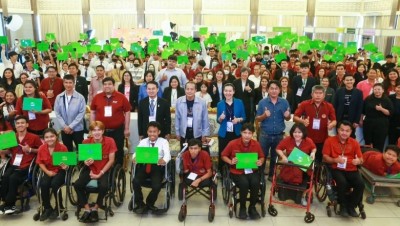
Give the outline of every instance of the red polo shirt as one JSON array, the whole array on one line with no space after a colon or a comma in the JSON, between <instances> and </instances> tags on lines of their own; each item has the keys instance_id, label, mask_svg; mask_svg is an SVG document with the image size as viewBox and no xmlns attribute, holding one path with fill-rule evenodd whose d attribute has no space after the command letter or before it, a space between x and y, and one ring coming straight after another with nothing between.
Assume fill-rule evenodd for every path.
<instances>
[{"instance_id":1,"label":"red polo shirt","mask_svg":"<svg viewBox=\"0 0 400 226\"><path fill-rule=\"evenodd\" d=\"M360 146L358 142L353 138L348 138L345 144L341 144L339 139L338 136L333 136L335 137L330 137L325 141L322 153L325 155L329 156L332 158L336 158L342 155L342 151L343 152L343 156L347 157L347 162L346 166L345 171L355 171L357 170L357 166L352 164L352 160L354 160L356 155L358 158L362 158L362 155ZM338 169L337 164L338 163L334 163L330 165L334 169Z\"/></svg>"},{"instance_id":2,"label":"red polo shirt","mask_svg":"<svg viewBox=\"0 0 400 226\"><path fill-rule=\"evenodd\" d=\"M375 151L368 151L364 153L363 154L363 159L364 161L362 166L369 170L373 173L380 176L384 176L390 174L396 174L400 172L400 164L397 160L393 165L389 166L388 167L383 158L383 154L379 152Z\"/></svg>"},{"instance_id":3,"label":"red polo shirt","mask_svg":"<svg viewBox=\"0 0 400 226\"><path fill-rule=\"evenodd\" d=\"M39 90L43 92L46 96L47 91L49 90L53 90L54 97L48 99L53 107L54 107L54 103L57 96L58 95L62 92L63 92L63 80L60 78L56 77L54 80L54 82L49 78L45 78L40 84L40 88Z\"/></svg>"},{"instance_id":4,"label":"red polo shirt","mask_svg":"<svg viewBox=\"0 0 400 226\"><path fill-rule=\"evenodd\" d=\"M206 174L207 170L211 169L212 165L211 159L209 154L205 151L201 150L196 158L193 161L192 159L189 151L184 152L183 157L182 155L183 161L184 172L185 171L187 171L195 173L200 177Z\"/></svg>"},{"instance_id":5,"label":"red polo shirt","mask_svg":"<svg viewBox=\"0 0 400 226\"><path fill-rule=\"evenodd\" d=\"M296 145L295 140L295 139L289 136L285 138L277 145L276 150L286 151L286 156L289 156L293 149L296 147L302 151L309 155L312 151L312 150L316 149L316 147L314 143L311 139L307 137L301 141L300 145L298 146Z\"/></svg>"},{"instance_id":6,"label":"red polo shirt","mask_svg":"<svg viewBox=\"0 0 400 226\"><path fill-rule=\"evenodd\" d=\"M90 170L95 174L99 174L101 170L102 170L109 160L109 154L114 153L118 150L117 149L114 139L109 137L103 136L102 145L102 160L98 160L94 161L92 165L89 166ZM82 144L91 144L95 143L93 136L89 138L84 140Z\"/></svg>"},{"instance_id":7,"label":"red polo shirt","mask_svg":"<svg viewBox=\"0 0 400 226\"><path fill-rule=\"evenodd\" d=\"M29 120L29 129L35 131L39 131L48 128L48 124L50 120L49 118L49 114L37 114L36 112L35 117L37 118L33 120ZM29 115L28 111L22 110L23 104L23 96L22 96L17 100L16 107L17 115L23 115L29 119ZM42 106L42 110L48 109L52 109L51 103L49 101L45 95L41 94L40 93L40 98L44 99L43 100Z\"/></svg>"},{"instance_id":8,"label":"red polo shirt","mask_svg":"<svg viewBox=\"0 0 400 226\"><path fill-rule=\"evenodd\" d=\"M60 166L55 166L53 165L52 156L49 151L48 146L47 144L42 144L39 148L37 155L36 162L38 164L44 164L47 169L56 173L58 173L61 168ZM67 147L64 145L58 142L57 142L54 149L54 152L68 152Z\"/></svg>"},{"instance_id":9,"label":"red polo shirt","mask_svg":"<svg viewBox=\"0 0 400 226\"><path fill-rule=\"evenodd\" d=\"M300 117L304 116L304 118L309 117L309 124L307 127L308 137L310 137L316 144L320 143L324 143L324 142L328 136L328 120L332 121L336 119L335 111L332 105L325 101L321 102L320 106L317 108L313 101L314 100L306 100L301 102L296 110L294 114L295 116ZM313 119L320 119L320 129L313 129Z\"/></svg>"},{"instance_id":10,"label":"red polo shirt","mask_svg":"<svg viewBox=\"0 0 400 226\"><path fill-rule=\"evenodd\" d=\"M221 154L221 156L225 156L231 159L235 158L236 157L236 153L241 153L245 152L254 153L258 153L258 159L263 158L264 158L264 154L259 143L255 140L250 141L248 146L246 147L242 141L242 137L230 141ZM244 174L244 170L242 169L236 169L236 165L231 165L230 168L230 172L233 174Z\"/></svg>"},{"instance_id":11,"label":"red polo shirt","mask_svg":"<svg viewBox=\"0 0 400 226\"><path fill-rule=\"evenodd\" d=\"M36 153L27 153L23 152L21 147L19 145L16 147L14 147L10 149L12 154L10 163L13 165L15 158L17 154L22 154L22 160L20 164L19 169L25 169L29 167L32 161L36 155ZM18 134L16 134L18 144L25 145L23 146L27 145L30 147L35 149L41 147L42 143L41 139L37 135L27 132L24 138L20 141L18 138Z\"/></svg>"},{"instance_id":12,"label":"red polo shirt","mask_svg":"<svg viewBox=\"0 0 400 226\"><path fill-rule=\"evenodd\" d=\"M96 115L95 120L103 122L105 125L106 129L116 129L124 125L125 121L125 113L130 111L131 106L129 102L126 98L124 94L114 91L109 99L104 92L100 93L94 96L91 105L91 110L96 111ZM112 117L105 117L105 106L111 106L112 112Z\"/></svg>"}]
</instances>

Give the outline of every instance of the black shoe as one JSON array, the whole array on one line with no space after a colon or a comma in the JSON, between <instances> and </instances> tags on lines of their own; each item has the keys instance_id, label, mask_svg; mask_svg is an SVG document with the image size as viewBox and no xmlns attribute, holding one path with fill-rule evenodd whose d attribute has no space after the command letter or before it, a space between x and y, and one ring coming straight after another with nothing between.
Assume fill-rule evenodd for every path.
<instances>
[{"instance_id":1,"label":"black shoe","mask_svg":"<svg viewBox=\"0 0 400 226\"><path fill-rule=\"evenodd\" d=\"M256 220L254 219L260 219L261 216L260 215L256 209L255 206L250 206L248 211L250 219Z\"/></svg>"},{"instance_id":2,"label":"black shoe","mask_svg":"<svg viewBox=\"0 0 400 226\"><path fill-rule=\"evenodd\" d=\"M154 214L155 214L160 210L158 208L153 205L146 205L146 209L149 210Z\"/></svg>"},{"instance_id":3,"label":"black shoe","mask_svg":"<svg viewBox=\"0 0 400 226\"><path fill-rule=\"evenodd\" d=\"M2 214L3 215L5 211L4 208L5 210L5 205L3 204L4 205L0 205L0 214Z\"/></svg>"},{"instance_id":4,"label":"black shoe","mask_svg":"<svg viewBox=\"0 0 400 226\"><path fill-rule=\"evenodd\" d=\"M85 210L82 216L80 217L79 222L81 222L85 223L89 222L89 219L91 214L90 213L92 212Z\"/></svg>"},{"instance_id":5,"label":"black shoe","mask_svg":"<svg viewBox=\"0 0 400 226\"><path fill-rule=\"evenodd\" d=\"M355 210L355 208L348 208L348 214L352 217L358 217L359 215Z\"/></svg>"},{"instance_id":6,"label":"black shoe","mask_svg":"<svg viewBox=\"0 0 400 226\"><path fill-rule=\"evenodd\" d=\"M143 214L145 211L146 205L143 203L139 203L141 204L137 204L133 210L134 213L139 214Z\"/></svg>"},{"instance_id":7,"label":"black shoe","mask_svg":"<svg viewBox=\"0 0 400 226\"><path fill-rule=\"evenodd\" d=\"M99 220L98 211L96 210L92 210L90 213L90 222L95 223L93 222L98 222Z\"/></svg>"},{"instance_id":8,"label":"black shoe","mask_svg":"<svg viewBox=\"0 0 400 226\"><path fill-rule=\"evenodd\" d=\"M8 215L10 215L16 212L16 210L17 210L15 205L11 206L6 206L4 209L4 213Z\"/></svg>"},{"instance_id":9,"label":"black shoe","mask_svg":"<svg viewBox=\"0 0 400 226\"><path fill-rule=\"evenodd\" d=\"M59 214L59 211L56 207L52 212L49 218L49 219L54 220L58 218Z\"/></svg>"},{"instance_id":10,"label":"black shoe","mask_svg":"<svg viewBox=\"0 0 400 226\"><path fill-rule=\"evenodd\" d=\"M45 209L41 215L40 217L40 221L44 221L48 219L52 213L53 211L53 209L49 208L47 209Z\"/></svg>"},{"instance_id":11,"label":"black shoe","mask_svg":"<svg viewBox=\"0 0 400 226\"><path fill-rule=\"evenodd\" d=\"M342 206L340 208L339 215L343 217L349 217L348 211L346 207Z\"/></svg>"},{"instance_id":12,"label":"black shoe","mask_svg":"<svg viewBox=\"0 0 400 226\"><path fill-rule=\"evenodd\" d=\"M272 176L268 176L267 180L271 182L272 182L273 178Z\"/></svg>"},{"instance_id":13,"label":"black shoe","mask_svg":"<svg viewBox=\"0 0 400 226\"><path fill-rule=\"evenodd\" d=\"M239 219L247 219L248 215L247 217L246 208L245 205L243 208L241 205L239 212Z\"/></svg>"}]
</instances>

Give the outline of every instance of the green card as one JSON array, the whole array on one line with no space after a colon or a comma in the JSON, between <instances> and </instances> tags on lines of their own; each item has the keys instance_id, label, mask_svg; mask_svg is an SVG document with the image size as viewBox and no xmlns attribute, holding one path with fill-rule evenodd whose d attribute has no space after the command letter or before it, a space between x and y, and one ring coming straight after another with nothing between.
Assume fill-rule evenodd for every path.
<instances>
[{"instance_id":1,"label":"green card","mask_svg":"<svg viewBox=\"0 0 400 226\"><path fill-rule=\"evenodd\" d=\"M169 56L173 54L174 50L170 48L166 48L168 49L164 49L164 51L162 53L162 59L168 59Z\"/></svg>"},{"instance_id":2,"label":"green card","mask_svg":"<svg viewBox=\"0 0 400 226\"><path fill-rule=\"evenodd\" d=\"M176 50L186 51L187 49L187 45L188 44L184 43L178 42L180 43L176 43L175 42L174 47Z\"/></svg>"},{"instance_id":3,"label":"green card","mask_svg":"<svg viewBox=\"0 0 400 226\"><path fill-rule=\"evenodd\" d=\"M169 36L163 36L163 42L172 42L172 38Z\"/></svg>"},{"instance_id":4,"label":"green card","mask_svg":"<svg viewBox=\"0 0 400 226\"><path fill-rule=\"evenodd\" d=\"M258 53L259 51L257 46L253 45L249 45L247 48L248 53L253 55Z\"/></svg>"},{"instance_id":5,"label":"green card","mask_svg":"<svg viewBox=\"0 0 400 226\"><path fill-rule=\"evenodd\" d=\"M365 44L363 47L366 51L373 52L374 52L374 53L378 51L378 49L375 45L374 43L367 43L369 44Z\"/></svg>"},{"instance_id":6,"label":"green card","mask_svg":"<svg viewBox=\"0 0 400 226\"><path fill-rule=\"evenodd\" d=\"M223 61L228 60L232 60L233 58L232 57L232 53L222 53L222 59Z\"/></svg>"},{"instance_id":7,"label":"green card","mask_svg":"<svg viewBox=\"0 0 400 226\"><path fill-rule=\"evenodd\" d=\"M156 147L136 147L136 161L137 163L148 164L157 164L158 162L158 148Z\"/></svg>"},{"instance_id":8,"label":"green card","mask_svg":"<svg viewBox=\"0 0 400 226\"><path fill-rule=\"evenodd\" d=\"M113 50L117 48L118 46L119 48L119 39L117 38L110 38L110 43L111 47Z\"/></svg>"},{"instance_id":9,"label":"green card","mask_svg":"<svg viewBox=\"0 0 400 226\"><path fill-rule=\"evenodd\" d=\"M200 27L199 30L199 34L202 35L207 35L208 33L208 27Z\"/></svg>"},{"instance_id":10,"label":"green card","mask_svg":"<svg viewBox=\"0 0 400 226\"><path fill-rule=\"evenodd\" d=\"M237 57L244 60L247 60L248 56L249 58L249 53L247 51L243 50L238 50L237 53Z\"/></svg>"},{"instance_id":11,"label":"green card","mask_svg":"<svg viewBox=\"0 0 400 226\"><path fill-rule=\"evenodd\" d=\"M226 37L222 36L218 36L217 39L217 40L216 44L220 45L224 45L226 42Z\"/></svg>"},{"instance_id":12,"label":"green card","mask_svg":"<svg viewBox=\"0 0 400 226\"><path fill-rule=\"evenodd\" d=\"M299 36L298 38L299 42L307 42L311 41L309 37L307 36Z\"/></svg>"},{"instance_id":13,"label":"green card","mask_svg":"<svg viewBox=\"0 0 400 226\"><path fill-rule=\"evenodd\" d=\"M357 42L347 42L347 47L356 47L357 49Z\"/></svg>"},{"instance_id":14,"label":"green card","mask_svg":"<svg viewBox=\"0 0 400 226\"><path fill-rule=\"evenodd\" d=\"M150 54L154 54L158 52L158 45L148 45L147 52Z\"/></svg>"},{"instance_id":15,"label":"green card","mask_svg":"<svg viewBox=\"0 0 400 226\"><path fill-rule=\"evenodd\" d=\"M33 63L33 68L37 70L39 70L40 66L39 68L39 64L35 63L34 65Z\"/></svg>"},{"instance_id":16,"label":"green card","mask_svg":"<svg viewBox=\"0 0 400 226\"><path fill-rule=\"evenodd\" d=\"M178 64L180 64L187 63L185 64L189 63L189 61L188 56L178 56L177 60Z\"/></svg>"},{"instance_id":17,"label":"green card","mask_svg":"<svg viewBox=\"0 0 400 226\"><path fill-rule=\"evenodd\" d=\"M37 44L37 48L38 50L43 52L48 51L50 46L49 47L49 43L45 42L41 42Z\"/></svg>"},{"instance_id":18,"label":"green card","mask_svg":"<svg viewBox=\"0 0 400 226\"><path fill-rule=\"evenodd\" d=\"M103 51L108 52L112 52L112 48L111 45L107 44L103 45Z\"/></svg>"},{"instance_id":19,"label":"green card","mask_svg":"<svg viewBox=\"0 0 400 226\"><path fill-rule=\"evenodd\" d=\"M310 158L311 157L299 149L295 147L292 151L288 157L288 161L289 161L295 164L303 166L308 168L311 164L313 160ZM301 170L306 171L308 170L301 168Z\"/></svg>"},{"instance_id":20,"label":"green card","mask_svg":"<svg viewBox=\"0 0 400 226\"><path fill-rule=\"evenodd\" d=\"M268 44L275 45L279 45L281 42L281 37L277 36L273 38L269 38L268 40Z\"/></svg>"},{"instance_id":21,"label":"green card","mask_svg":"<svg viewBox=\"0 0 400 226\"><path fill-rule=\"evenodd\" d=\"M386 175L386 178L393 179L400 179L400 173L396 174L392 174Z\"/></svg>"},{"instance_id":22,"label":"green card","mask_svg":"<svg viewBox=\"0 0 400 226\"><path fill-rule=\"evenodd\" d=\"M62 48L63 52L69 52L73 51L73 47L71 45L68 45L60 47Z\"/></svg>"},{"instance_id":23,"label":"green card","mask_svg":"<svg viewBox=\"0 0 400 226\"><path fill-rule=\"evenodd\" d=\"M224 45L220 48L220 50L223 54L224 53L225 53L231 50L230 45L228 44Z\"/></svg>"},{"instance_id":24,"label":"green card","mask_svg":"<svg viewBox=\"0 0 400 226\"><path fill-rule=\"evenodd\" d=\"M163 31L161 30L153 30L153 36L163 36Z\"/></svg>"},{"instance_id":25,"label":"green card","mask_svg":"<svg viewBox=\"0 0 400 226\"><path fill-rule=\"evenodd\" d=\"M311 49L310 45L307 43L302 43L298 45L298 50L299 48L300 52L305 53Z\"/></svg>"},{"instance_id":26,"label":"green card","mask_svg":"<svg viewBox=\"0 0 400 226\"><path fill-rule=\"evenodd\" d=\"M0 36L0 44L8 44L8 37L6 36Z\"/></svg>"},{"instance_id":27,"label":"green card","mask_svg":"<svg viewBox=\"0 0 400 226\"><path fill-rule=\"evenodd\" d=\"M179 37L178 41L182 43L186 43L190 40L186 37L184 36L179 36Z\"/></svg>"},{"instance_id":28,"label":"green card","mask_svg":"<svg viewBox=\"0 0 400 226\"><path fill-rule=\"evenodd\" d=\"M49 41L54 41L56 38L55 33L46 33L46 40Z\"/></svg>"},{"instance_id":29,"label":"green card","mask_svg":"<svg viewBox=\"0 0 400 226\"><path fill-rule=\"evenodd\" d=\"M76 48L76 52L79 54L84 54L88 52L88 50L87 46L78 46L80 47Z\"/></svg>"},{"instance_id":30,"label":"green card","mask_svg":"<svg viewBox=\"0 0 400 226\"><path fill-rule=\"evenodd\" d=\"M377 62L384 60L385 58L383 54L384 53L379 52L377 53L375 53L370 56L371 61L376 63Z\"/></svg>"},{"instance_id":31,"label":"green card","mask_svg":"<svg viewBox=\"0 0 400 226\"><path fill-rule=\"evenodd\" d=\"M312 40L314 41L310 41L309 44L311 49L319 49L319 43L322 41L318 40Z\"/></svg>"},{"instance_id":32,"label":"green card","mask_svg":"<svg viewBox=\"0 0 400 226\"><path fill-rule=\"evenodd\" d=\"M195 50L200 51L201 50L201 46L199 42L191 42L189 46L190 50Z\"/></svg>"},{"instance_id":33,"label":"green card","mask_svg":"<svg viewBox=\"0 0 400 226\"><path fill-rule=\"evenodd\" d=\"M128 55L127 50L121 47L120 47L116 49L115 54L118 56L126 57Z\"/></svg>"},{"instance_id":34,"label":"green card","mask_svg":"<svg viewBox=\"0 0 400 226\"><path fill-rule=\"evenodd\" d=\"M95 143L91 144L78 144L78 160L80 161L84 161L89 159L98 160L102 160L102 144L100 143Z\"/></svg>"},{"instance_id":35,"label":"green card","mask_svg":"<svg viewBox=\"0 0 400 226\"><path fill-rule=\"evenodd\" d=\"M137 43L131 43L131 45L130 50L135 53L138 52L142 51L144 49Z\"/></svg>"},{"instance_id":36,"label":"green card","mask_svg":"<svg viewBox=\"0 0 400 226\"><path fill-rule=\"evenodd\" d=\"M338 54L345 55L346 51L345 47L343 46L338 46L336 50L336 54Z\"/></svg>"},{"instance_id":37,"label":"green card","mask_svg":"<svg viewBox=\"0 0 400 226\"><path fill-rule=\"evenodd\" d=\"M85 40L88 39L88 35L85 33L80 33L80 38L81 40Z\"/></svg>"},{"instance_id":38,"label":"green card","mask_svg":"<svg viewBox=\"0 0 400 226\"><path fill-rule=\"evenodd\" d=\"M325 46L325 50L329 51L330 52L334 52L332 51L336 48L335 47L329 44L326 44Z\"/></svg>"},{"instance_id":39,"label":"green card","mask_svg":"<svg viewBox=\"0 0 400 226\"><path fill-rule=\"evenodd\" d=\"M391 52L395 54L398 54L399 56L400 52L400 46L394 46L391 48Z\"/></svg>"},{"instance_id":40,"label":"green card","mask_svg":"<svg viewBox=\"0 0 400 226\"><path fill-rule=\"evenodd\" d=\"M89 49L89 50L93 52L99 53L103 50L102 49L100 45L91 45Z\"/></svg>"},{"instance_id":41,"label":"green card","mask_svg":"<svg viewBox=\"0 0 400 226\"><path fill-rule=\"evenodd\" d=\"M256 163L258 159L258 153L236 153L237 162L236 167L236 169L257 169L258 167Z\"/></svg>"},{"instance_id":42,"label":"green card","mask_svg":"<svg viewBox=\"0 0 400 226\"><path fill-rule=\"evenodd\" d=\"M236 49L236 45L237 46L235 41L231 40L233 41L231 41L227 43L229 46L230 50Z\"/></svg>"},{"instance_id":43,"label":"green card","mask_svg":"<svg viewBox=\"0 0 400 226\"><path fill-rule=\"evenodd\" d=\"M21 41L21 46L25 48L28 47L34 47L34 44L32 40L28 39L24 39L22 40Z\"/></svg>"},{"instance_id":44,"label":"green card","mask_svg":"<svg viewBox=\"0 0 400 226\"><path fill-rule=\"evenodd\" d=\"M354 54L358 52L357 47L355 46L349 46L351 47L347 47L345 50L346 55Z\"/></svg>"},{"instance_id":45,"label":"green card","mask_svg":"<svg viewBox=\"0 0 400 226\"><path fill-rule=\"evenodd\" d=\"M274 57L276 62L279 63L284 59L287 59L287 57L286 53L281 53L277 55L274 56L276 57Z\"/></svg>"},{"instance_id":46,"label":"green card","mask_svg":"<svg viewBox=\"0 0 400 226\"><path fill-rule=\"evenodd\" d=\"M90 44L94 45L94 44L98 43L98 39L96 38L92 38L91 40L90 38L90 42L89 40Z\"/></svg>"},{"instance_id":47,"label":"green card","mask_svg":"<svg viewBox=\"0 0 400 226\"><path fill-rule=\"evenodd\" d=\"M215 44L217 41L217 37L214 35L212 35L205 41L210 44Z\"/></svg>"},{"instance_id":48,"label":"green card","mask_svg":"<svg viewBox=\"0 0 400 226\"><path fill-rule=\"evenodd\" d=\"M151 39L148 41L148 45L152 45L159 46L160 42L159 44L159 39L158 38L156 39Z\"/></svg>"},{"instance_id":49,"label":"green card","mask_svg":"<svg viewBox=\"0 0 400 226\"><path fill-rule=\"evenodd\" d=\"M23 110L26 111L42 111L42 107L43 99L41 98L36 98L24 97L23 100Z\"/></svg>"},{"instance_id":50,"label":"green card","mask_svg":"<svg viewBox=\"0 0 400 226\"><path fill-rule=\"evenodd\" d=\"M287 39L281 40L281 42L282 43L278 44L281 48L287 49L285 50L290 50L292 46L292 42Z\"/></svg>"},{"instance_id":51,"label":"green card","mask_svg":"<svg viewBox=\"0 0 400 226\"><path fill-rule=\"evenodd\" d=\"M344 58L344 55L336 53L333 55L332 56L331 60L335 62L343 62Z\"/></svg>"},{"instance_id":52,"label":"green card","mask_svg":"<svg viewBox=\"0 0 400 226\"><path fill-rule=\"evenodd\" d=\"M244 44L244 40L242 39L236 39L235 41L235 45L238 47Z\"/></svg>"},{"instance_id":53,"label":"green card","mask_svg":"<svg viewBox=\"0 0 400 226\"><path fill-rule=\"evenodd\" d=\"M69 55L68 52L61 52L57 53L57 60L63 61L64 60L68 60Z\"/></svg>"},{"instance_id":54,"label":"green card","mask_svg":"<svg viewBox=\"0 0 400 226\"><path fill-rule=\"evenodd\" d=\"M54 151L52 155L53 164L54 166L58 166L62 164L69 166L73 166L77 165L77 153L75 152L60 152Z\"/></svg>"},{"instance_id":55,"label":"green card","mask_svg":"<svg viewBox=\"0 0 400 226\"><path fill-rule=\"evenodd\" d=\"M10 131L12 132L6 132L2 134L0 134L0 150L2 150L2 151L6 149L18 146L18 141L17 143L16 135L14 131Z\"/></svg>"},{"instance_id":56,"label":"green card","mask_svg":"<svg viewBox=\"0 0 400 226\"><path fill-rule=\"evenodd\" d=\"M252 36L252 40L256 43L258 44L262 44L266 43L266 39L265 36L254 36L253 38Z\"/></svg>"},{"instance_id":57,"label":"green card","mask_svg":"<svg viewBox=\"0 0 400 226\"><path fill-rule=\"evenodd\" d=\"M332 56L332 55L325 54L324 56L324 60L329 61L331 60Z\"/></svg>"}]
</instances>

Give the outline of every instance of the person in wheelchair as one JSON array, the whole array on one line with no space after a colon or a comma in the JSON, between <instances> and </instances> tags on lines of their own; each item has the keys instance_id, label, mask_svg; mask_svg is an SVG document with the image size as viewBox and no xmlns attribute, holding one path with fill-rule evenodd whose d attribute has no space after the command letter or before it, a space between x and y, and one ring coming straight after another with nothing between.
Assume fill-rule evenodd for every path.
<instances>
[{"instance_id":1,"label":"person in wheelchair","mask_svg":"<svg viewBox=\"0 0 400 226\"><path fill-rule=\"evenodd\" d=\"M183 163L184 183L189 186L197 188L198 187L205 187L210 186L213 184L211 179L212 175L212 163L210 155L207 151L202 150L202 144L200 140L194 139L190 139L188 143L188 151L184 152L183 157L182 155Z\"/></svg>"},{"instance_id":2,"label":"person in wheelchair","mask_svg":"<svg viewBox=\"0 0 400 226\"><path fill-rule=\"evenodd\" d=\"M376 151L368 151L363 153L363 157L364 161L363 166L364 167L373 173L380 176L384 176L398 174L400 171L400 163L398 160L400 153L400 148L394 145L388 145L383 153Z\"/></svg>"},{"instance_id":3,"label":"person in wheelchair","mask_svg":"<svg viewBox=\"0 0 400 226\"><path fill-rule=\"evenodd\" d=\"M336 181L338 202L340 206L339 214L344 217L352 216L353 217L358 217L358 213L354 210L362 200L364 189L364 183L357 167L364 163L359 143L354 138L350 138L353 128L350 122L346 121L341 121L337 127L337 136L329 137L325 142L323 149L323 160L330 166L332 177ZM349 194L350 187L352 190Z\"/></svg>"},{"instance_id":4,"label":"person in wheelchair","mask_svg":"<svg viewBox=\"0 0 400 226\"><path fill-rule=\"evenodd\" d=\"M44 144L40 146L38 150L36 162L44 173L42 178L40 184L42 203L44 210L40 217L40 221L44 221L48 219L56 219L59 213L58 204L59 204L61 209L65 209L62 206L62 199L61 192L59 197L57 199L57 192L60 187L65 183L65 178L67 166L63 164L59 166L53 165L52 156L53 152L68 152L67 147L59 142L57 132L53 128L49 128L44 131ZM50 201L50 188L55 198L56 204L54 210L52 207Z\"/></svg>"},{"instance_id":5,"label":"person in wheelchair","mask_svg":"<svg viewBox=\"0 0 400 226\"><path fill-rule=\"evenodd\" d=\"M91 136L83 141L84 144L101 143L102 145L102 160L97 160L95 161L91 159L84 161L84 165L78 178L74 185L78 200L78 208L85 208L84 212L78 221L87 223L90 222L96 222L99 220L98 213L98 208L103 206L103 201L109 188L108 179L109 174L115 160L115 153L117 149L114 139L110 137L103 136L105 129L104 124L100 121L93 121L89 128ZM94 206L91 208L88 202L88 195L86 191L86 185L92 180L97 180L98 184L98 193L97 200Z\"/></svg>"},{"instance_id":6,"label":"person in wheelchair","mask_svg":"<svg viewBox=\"0 0 400 226\"><path fill-rule=\"evenodd\" d=\"M246 206L246 202L249 189L250 191L250 202L248 210L248 213L251 219L259 219L260 215L257 210L255 206L258 200L258 193L260 189L260 176L258 170L250 169L236 169L235 165L238 161L236 157L236 153L250 152L254 152L258 153L257 166L261 166L264 161L264 154L259 143L252 139L255 129L253 125L249 123L245 123L241 129L241 137L230 141L226 147L223 151L221 155L223 161L227 163L230 167L230 174L233 181L239 189L239 204L240 202L239 217L241 219L247 219Z\"/></svg>"},{"instance_id":7,"label":"person in wheelchair","mask_svg":"<svg viewBox=\"0 0 400 226\"><path fill-rule=\"evenodd\" d=\"M166 164L171 160L171 157L168 140L165 139L159 136L161 132L161 125L157 122L153 121L148 123L147 130L147 138L143 139L139 142L138 147L158 147L158 155L159 159L157 164L137 164L135 174L132 184L135 196L135 207L133 211L138 214L142 214L148 210L150 210L154 213L158 213L158 208L154 206L157 199L158 195L161 190L162 186L162 182L164 178ZM146 205L143 201L143 195L141 187L147 178L151 178L151 190L146 199ZM132 157L133 163L136 163L136 153L134 153Z\"/></svg>"},{"instance_id":8,"label":"person in wheelchair","mask_svg":"<svg viewBox=\"0 0 400 226\"><path fill-rule=\"evenodd\" d=\"M290 131L290 136L283 139L277 146L276 151L279 156L283 162L288 162L288 157L295 147L307 154L311 156L309 157L313 160L315 159L316 147L314 143L307 135L307 129L305 125L301 123L295 123L292 127ZM281 172L279 175L284 182L291 183L291 181L285 181L285 178L293 178L294 176L293 174L299 174L297 178L303 178L303 172L298 168L291 169L293 170ZM307 201L306 197L307 189L303 194L301 201L302 206L307 206ZM285 176L283 172L291 173L291 176Z\"/></svg>"},{"instance_id":9,"label":"person in wheelchair","mask_svg":"<svg viewBox=\"0 0 400 226\"><path fill-rule=\"evenodd\" d=\"M16 210L15 202L17 198L18 188L26 179L28 176L29 171L29 167L31 163L36 156L38 149L42 144L41 139L37 135L27 132L28 125L28 119L24 116L16 116L15 122L16 130L16 135L18 146L9 149L5 152L11 153L10 163L3 176L1 181L2 181L0 192L1 200L5 202L0 207L0 214L13 214Z\"/></svg>"}]
</instances>

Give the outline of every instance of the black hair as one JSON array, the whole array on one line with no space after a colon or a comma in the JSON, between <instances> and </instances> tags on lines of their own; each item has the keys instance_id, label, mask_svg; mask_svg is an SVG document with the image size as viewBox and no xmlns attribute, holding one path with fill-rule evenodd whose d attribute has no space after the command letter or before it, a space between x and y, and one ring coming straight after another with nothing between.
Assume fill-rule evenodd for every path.
<instances>
[{"instance_id":1,"label":"black hair","mask_svg":"<svg viewBox=\"0 0 400 226\"><path fill-rule=\"evenodd\" d=\"M348 121L346 120L342 120L344 121L340 121L337 125L337 129L339 129L342 125L347 126L349 126L351 129L352 131L354 129L352 124Z\"/></svg>"},{"instance_id":2,"label":"black hair","mask_svg":"<svg viewBox=\"0 0 400 226\"><path fill-rule=\"evenodd\" d=\"M159 130L161 131L161 124L160 123L155 121L150 121L152 122L149 122L147 126L147 130L151 127L155 127Z\"/></svg>"},{"instance_id":3,"label":"black hair","mask_svg":"<svg viewBox=\"0 0 400 226\"><path fill-rule=\"evenodd\" d=\"M244 123L241 129L241 133L242 132L246 130L249 130L254 133L255 132L255 128L253 124L249 123Z\"/></svg>"},{"instance_id":4,"label":"black hair","mask_svg":"<svg viewBox=\"0 0 400 226\"><path fill-rule=\"evenodd\" d=\"M177 88L181 87L180 86L180 81L178 77L174 75L173 77L172 75L169 81L169 87L173 88L171 87L171 83L173 79L177 80L178 84L178 87Z\"/></svg>"},{"instance_id":5,"label":"black hair","mask_svg":"<svg viewBox=\"0 0 400 226\"><path fill-rule=\"evenodd\" d=\"M188 147L195 146L197 146L201 148L202 146L202 144L200 140L193 138L189 140L188 143Z\"/></svg>"},{"instance_id":6,"label":"black hair","mask_svg":"<svg viewBox=\"0 0 400 226\"><path fill-rule=\"evenodd\" d=\"M272 81L269 81L267 85L267 89L269 89L272 84L274 84L280 88L278 89L281 89L281 85L279 81L275 80L270 80Z\"/></svg>"},{"instance_id":7,"label":"black hair","mask_svg":"<svg viewBox=\"0 0 400 226\"><path fill-rule=\"evenodd\" d=\"M25 120L27 124L28 122L28 118L27 117L23 115L20 115L15 118L15 122L21 119Z\"/></svg>"},{"instance_id":8,"label":"black hair","mask_svg":"<svg viewBox=\"0 0 400 226\"><path fill-rule=\"evenodd\" d=\"M126 73L127 74L128 74L130 78L129 83L131 88L132 87L135 85L135 84L133 80L133 79L132 75L130 71L125 71L123 74L124 77ZM122 86L125 86L125 81L122 77L121 85L122 83Z\"/></svg>"},{"instance_id":9,"label":"black hair","mask_svg":"<svg viewBox=\"0 0 400 226\"><path fill-rule=\"evenodd\" d=\"M302 123L295 123L290 130L290 135L293 139L294 138L293 135L294 131L297 129L299 129L302 133L303 134L302 139L305 139L307 136L307 130L306 126Z\"/></svg>"},{"instance_id":10,"label":"black hair","mask_svg":"<svg viewBox=\"0 0 400 226\"><path fill-rule=\"evenodd\" d=\"M154 81L151 81L147 83L147 85L152 84L156 86L158 89L159 87L158 83Z\"/></svg>"},{"instance_id":11,"label":"black hair","mask_svg":"<svg viewBox=\"0 0 400 226\"><path fill-rule=\"evenodd\" d=\"M73 75L67 74L65 76L64 74L63 80L70 80L74 82L75 82L75 77Z\"/></svg>"},{"instance_id":12,"label":"black hair","mask_svg":"<svg viewBox=\"0 0 400 226\"><path fill-rule=\"evenodd\" d=\"M111 77L105 77L102 81L103 86L105 83L106 82L107 82L111 81L114 86L115 84L115 80Z\"/></svg>"},{"instance_id":13,"label":"black hair","mask_svg":"<svg viewBox=\"0 0 400 226\"><path fill-rule=\"evenodd\" d=\"M398 157L400 154L400 148L395 145L387 145L387 146L384 151L384 153L385 153L390 150L394 151Z\"/></svg>"}]
</instances>

